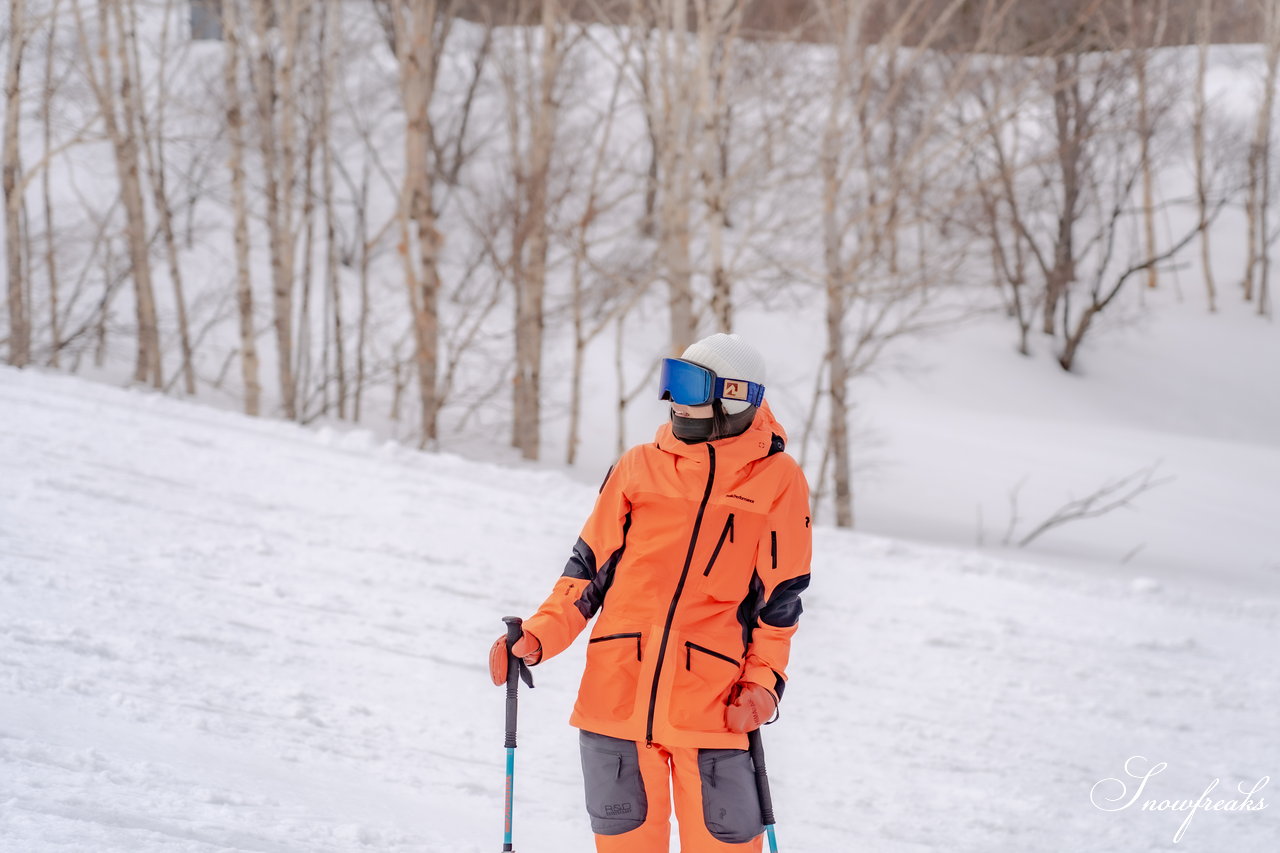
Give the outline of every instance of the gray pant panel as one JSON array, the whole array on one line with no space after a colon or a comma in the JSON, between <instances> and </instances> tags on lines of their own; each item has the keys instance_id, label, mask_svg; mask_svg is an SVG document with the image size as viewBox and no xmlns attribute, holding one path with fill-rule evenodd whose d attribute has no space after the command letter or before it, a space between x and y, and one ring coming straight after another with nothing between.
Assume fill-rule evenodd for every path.
<instances>
[{"instance_id":1,"label":"gray pant panel","mask_svg":"<svg viewBox=\"0 0 1280 853\"><path fill-rule=\"evenodd\" d=\"M755 838L764 830L753 764L748 751L729 749L701 749L697 755L701 779L704 819L708 830L717 840L727 843L742 843Z\"/></svg>"},{"instance_id":2,"label":"gray pant panel","mask_svg":"<svg viewBox=\"0 0 1280 853\"><path fill-rule=\"evenodd\" d=\"M639 828L646 820L648 804L639 765L637 744L633 741L614 738L586 731L580 731L580 748L586 796L586 805L593 832L600 835L619 835Z\"/></svg>"}]
</instances>

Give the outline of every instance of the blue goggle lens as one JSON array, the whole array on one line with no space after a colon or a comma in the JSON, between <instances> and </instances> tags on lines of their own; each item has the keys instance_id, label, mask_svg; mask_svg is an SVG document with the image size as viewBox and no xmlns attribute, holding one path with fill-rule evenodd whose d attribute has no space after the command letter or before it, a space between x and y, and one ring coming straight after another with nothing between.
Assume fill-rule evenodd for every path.
<instances>
[{"instance_id":1,"label":"blue goggle lens","mask_svg":"<svg viewBox=\"0 0 1280 853\"><path fill-rule=\"evenodd\" d=\"M660 374L660 399L669 400L681 405L695 406L709 404L713 398L714 374L706 368L681 359L665 358L662 362Z\"/></svg>"}]
</instances>

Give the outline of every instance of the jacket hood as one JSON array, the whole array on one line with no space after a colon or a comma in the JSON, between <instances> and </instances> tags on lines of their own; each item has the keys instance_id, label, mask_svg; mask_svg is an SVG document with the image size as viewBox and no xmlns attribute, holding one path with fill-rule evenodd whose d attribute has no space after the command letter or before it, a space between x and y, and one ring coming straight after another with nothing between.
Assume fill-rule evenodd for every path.
<instances>
[{"instance_id":1,"label":"jacket hood","mask_svg":"<svg viewBox=\"0 0 1280 853\"><path fill-rule=\"evenodd\" d=\"M761 403L750 426L740 435L694 444L687 444L675 437L672 425L668 420L658 428L655 438L655 445L661 450L680 456L701 460L706 458L701 446L709 444L715 448L718 465L739 468L784 449L787 437L785 431L773 415L767 400Z\"/></svg>"}]
</instances>

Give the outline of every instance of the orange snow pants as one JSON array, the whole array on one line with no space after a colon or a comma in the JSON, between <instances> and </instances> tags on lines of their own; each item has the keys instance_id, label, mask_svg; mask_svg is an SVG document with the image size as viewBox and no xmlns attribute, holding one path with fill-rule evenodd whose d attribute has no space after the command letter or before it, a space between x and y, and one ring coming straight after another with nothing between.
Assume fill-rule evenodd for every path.
<instances>
[{"instance_id":1,"label":"orange snow pants","mask_svg":"<svg viewBox=\"0 0 1280 853\"><path fill-rule=\"evenodd\" d=\"M762 849L762 823L753 765L747 750L672 748L613 738L582 730L580 740L587 805L598 853L669 853L673 790L681 853L759 853Z\"/></svg>"}]
</instances>

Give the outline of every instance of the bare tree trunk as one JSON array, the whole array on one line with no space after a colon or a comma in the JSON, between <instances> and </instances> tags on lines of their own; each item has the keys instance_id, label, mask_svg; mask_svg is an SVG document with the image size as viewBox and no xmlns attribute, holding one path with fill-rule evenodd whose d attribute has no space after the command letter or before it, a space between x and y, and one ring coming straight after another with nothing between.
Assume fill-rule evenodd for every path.
<instances>
[{"instance_id":1,"label":"bare tree trunk","mask_svg":"<svg viewBox=\"0 0 1280 853\"><path fill-rule=\"evenodd\" d=\"M525 191L517 203L521 211L514 233L513 268L516 272L516 359L514 385L514 445L525 459L535 460L539 457L541 401L541 366L543 342L546 266L549 242L548 193L557 114L555 88L563 57L561 53L561 14L557 0L544 0L541 4L541 51L538 72L538 100L531 107L529 148L526 162L516 166L524 173L516 184ZM519 138L513 140L519 163Z\"/></svg>"},{"instance_id":2,"label":"bare tree trunk","mask_svg":"<svg viewBox=\"0 0 1280 853\"><path fill-rule=\"evenodd\" d=\"M59 283L55 244L53 208L50 183L51 163L47 162L41 172L41 185L45 234L45 260L49 294L49 306L51 346L49 364L56 369L59 365L62 342L59 309ZM58 28L51 23L58 19L60 0L53 0L47 37L44 70L44 87L41 98L40 113L43 146L46 160L52 156L52 106L56 88L54 80L54 56L55 38Z\"/></svg>"},{"instance_id":3,"label":"bare tree trunk","mask_svg":"<svg viewBox=\"0 0 1280 853\"><path fill-rule=\"evenodd\" d=\"M238 70L240 59L240 26L238 18L238 0L222 0L222 21L225 44L224 79L227 123L231 146L230 161L234 223L233 227L236 263L236 289L239 325L240 349L245 413L252 416L259 415L261 393L253 311L253 300L249 259L248 215L245 188L243 122Z\"/></svg>"},{"instance_id":4,"label":"bare tree trunk","mask_svg":"<svg viewBox=\"0 0 1280 853\"><path fill-rule=\"evenodd\" d=\"M434 93L439 56L447 37L450 10L441 10L435 0L391 0L395 49L400 68L400 91L406 117L405 148L405 174L398 213L401 237L400 250L409 298L415 342L414 356L420 399L420 445L437 439L437 419L440 402L437 380L439 353L439 298L440 282L438 264L442 236L437 229L434 197L435 169L429 153L434 149L430 106Z\"/></svg>"},{"instance_id":5,"label":"bare tree trunk","mask_svg":"<svg viewBox=\"0 0 1280 853\"><path fill-rule=\"evenodd\" d=\"M1059 214L1053 266L1047 279L1041 330L1046 334L1054 335L1056 314L1059 301L1075 278L1074 226L1079 212L1080 188L1079 168L1081 141L1085 132L1082 126L1082 106L1078 71L1079 57L1069 59L1060 55L1054 59L1054 84L1053 97L1058 146L1057 151L1058 163L1062 181L1062 207Z\"/></svg>"},{"instance_id":6,"label":"bare tree trunk","mask_svg":"<svg viewBox=\"0 0 1280 853\"><path fill-rule=\"evenodd\" d=\"M298 419L305 421L309 416L308 402L310 398L312 363L311 343L312 331L311 316L312 273L314 246L314 223L315 195L313 191L313 172L318 129L313 124L308 127L303 147L302 210L303 245L302 252L302 270L299 279L301 294L297 329L295 377L299 389L298 410ZM322 386L327 380L322 374L321 381Z\"/></svg>"},{"instance_id":7,"label":"bare tree trunk","mask_svg":"<svg viewBox=\"0 0 1280 853\"><path fill-rule=\"evenodd\" d=\"M1208 201L1209 185L1206 160L1207 78L1208 52L1212 36L1213 12L1213 0L1200 0L1197 18L1197 67L1193 116L1193 144L1197 198L1199 216L1202 269L1205 280L1210 313L1217 311L1215 282L1211 262Z\"/></svg>"},{"instance_id":8,"label":"bare tree trunk","mask_svg":"<svg viewBox=\"0 0 1280 853\"><path fill-rule=\"evenodd\" d=\"M273 320L277 346L277 374L285 417L292 420L297 418L295 379L293 373L292 291L293 285L293 244L291 219L292 195L292 148L282 141L287 134L291 137L292 108L286 109L295 95L286 85L292 77L283 70L292 60L292 51L296 41L296 6L302 0L286 0L283 12L284 24L285 56L278 74L271 46L269 27L275 7L267 0L253 0L253 24L257 54L250 74L256 98L260 147L263 159L267 208L267 226L271 255ZM277 101L281 106L282 117L277 118Z\"/></svg>"},{"instance_id":9,"label":"bare tree trunk","mask_svg":"<svg viewBox=\"0 0 1280 853\"><path fill-rule=\"evenodd\" d=\"M1280 9L1274 1L1266 5L1264 20L1266 39L1266 75L1263 101L1259 115L1259 126L1254 146L1259 153L1259 171L1262 184L1259 195L1257 218L1259 253L1258 299L1257 310L1258 316L1267 316L1270 310L1268 300L1272 236L1269 224L1271 193L1271 134L1280 66Z\"/></svg>"},{"instance_id":10,"label":"bare tree trunk","mask_svg":"<svg viewBox=\"0 0 1280 853\"><path fill-rule=\"evenodd\" d=\"M163 387L163 371L149 253L149 235L141 186L138 150L138 120L133 92L135 82L127 48L128 33L125 26L121 0L99 0L99 19L101 36L105 41L99 54L102 61L102 82L95 84L109 139L114 149L122 201L126 217L126 239L135 291L135 303L138 332L134 381L151 383L154 388ZM116 60L119 66L120 86L117 104L111 60L109 54L112 22L115 26ZM87 47L81 29L82 45Z\"/></svg>"},{"instance_id":11,"label":"bare tree trunk","mask_svg":"<svg viewBox=\"0 0 1280 853\"><path fill-rule=\"evenodd\" d=\"M331 101L337 58L341 54L342 26L341 5L335 0L326 0L322 22L321 56L323 64L320 100L320 114L322 157L322 189L325 212L326 254L326 288L331 304L334 345L334 363L337 386L337 405L339 419L345 419L348 393L346 374L341 290L339 281L336 215L334 203L334 165L331 122ZM358 215L363 218L363 210Z\"/></svg>"},{"instance_id":12,"label":"bare tree trunk","mask_svg":"<svg viewBox=\"0 0 1280 853\"><path fill-rule=\"evenodd\" d=\"M356 370L354 399L352 416L354 421L360 421L366 371L365 356L370 304L369 293L370 241L367 226L367 213L369 198L369 167L366 159L362 173L358 206L357 231L360 243L359 275L360 291L360 311L357 323L356 346Z\"/></svg>"},{"instance_id":13,"label":"bare tree trunk","mask_svg":"<svg viewBox=\"0 0 1280 853\"><path fill-rule=\"evenodd\" d=\"M168 30L166 26L162 32L159 54L160 64L157 77L160 88L157 97L156 125L153 131L149 124L147 111L141 101L140 87L133 87L134 109L138 117L147 170L167 256L170 276L174 291L182 359L181 370L186 394L194 396L196 391L192 348L179 254L174 232L172 210L165 187L164 134L164 109L167 98L167 82L166 67ZM136 37L136 9L134 0L128 0L129 42L135 70L141 68ZM166 4L168 13L172 6L171 0Z\"/></svg>"},{"instance_id":14,"label":"bare tree trunk","mask_svg":"<svg viewBox=\"0 0 1280 853\"><path fill-rule=\"evenodd\" d=\"M718 327L726 332L732 330L732 306L730 277L724 261L724 235L727 225L727 174L724 168L729 117L727 85L733 58L733 49L744 6L734 0L695 0L698 42L695 115L700 129L699 150L700 179L705 199L711 286L711 310Z\"/></svg>"},{"instance_id":15,"label":"bare tree trunk","mask_svg":"<svg viewBox=\"0 0 1280 853\"><path fill-rule=\"evenodd\" d=\"M5 244L9 322L9 364L22 368L30 362L30 330L29 307L26 303L23 260L25 256L21 224L22 193L19 178L21 170L19 140L22 62L27 40L25 16L25 0L10 0L9 21L10 25L8 58L5 81L5 122L2 160L5 213Z\"/></svg>"},{"instance_id":16,"label":"bare tree trunk","mask_svg":"<svg viewBox=\"0 0 1280 853\"><path fill-rule=\"evenodd\" d=\"M1138 87L1138 130L1142 168L1142 200L1145 249L1148 256L1155 255L1154 193L1150 151L1151 131L1147 70L1148 57L1144 49L1136 60L1136 75ZM1154 289L1158 284L1157 269L1153 266L1147 269L1147 288Z\"/></svg>"},{"instance_id":17,"label":"bare tree trunk","mask_svg":"<svg viewBox=\"0 0 1280 853\"><path fill-rule=\"evenodd\" d=\"M671 353L677 355L693 342L697 335L696 319L693 308L690 216L689 210L691 178L689 164L694 142L690 127L693 111L687 78L689 68L686 43L688 12L687 0L663 0L658 29L656 81L647 108L655 117L657 146L659 265L667 282Z\"/></svg>"},{"instance_id":18,"label":"bare tree trunk","mask_svg":"<svg viewBox=\"0 0 1280 853\"><path fill-rule=\"evenodd\" d=\"M1253 301L1259 271L1264 262L1263 258L1268 252L1268 238L1262 222L1267 201L1264 190L1269 163L1268 148L1270 140L1271 119L1275 98L1277 55L1280 45L1272 34L1277 25L1275 21L1280 15L1273 3L1265 3L1263 15L1264 41L1266 45L1266 71L1262 97L1259 104L1253 139L1248 153L1248 193L1246 205L1247 223L1246 265L1243 280L1243 294L1245 301Z\"/></svg>"},{"instance_id":19,"label":"bare tree trunk","mask_svg":"<svg viewBox=\"0 0 1280 853\"><path fill-rule=\"evenodd\" d=\"M1127 0L1129 25L1134 49L1134 71L1138 92L1138 132L1142 173L1143 225L1146 256L1153 257L1156 253L1154 183L1150 144L1154 131L1150 107L1148 76L1151 45L1159 45L1162 41L1168 7L1163 3L1158 19L1153 19L1154 12L1146 6L1140 17L1136 10L1134 0ZM1147 269L1147 287L1153 289L1158 286L1157 268L1153 265Z\"/></svg>"},{"instance_id":20,"label":"bare tree trunk","mask_svg":"<svg viewBox=\"0 0 1280 853\"><path fill-rule=\"evenodd\" d=\"M836 41L836 80L830 81L831 93L821 147L820 164L823 191L822 222L826 300L826 318L829 409L828 448L834 464L834 501L837 527L851 528L854 522L851 466L849 455L848 405L847 394L850 375L844 325L848 310L847 295L848 285L844 259L843 232L839 218L839 208L846 189L843 184L844 165L841 153L844 140L843 113L849 108L852 94L854 66L861 34L862 5L856 0L844 0L832 4L832 34Z\"/></svg>"}]
</instances>

